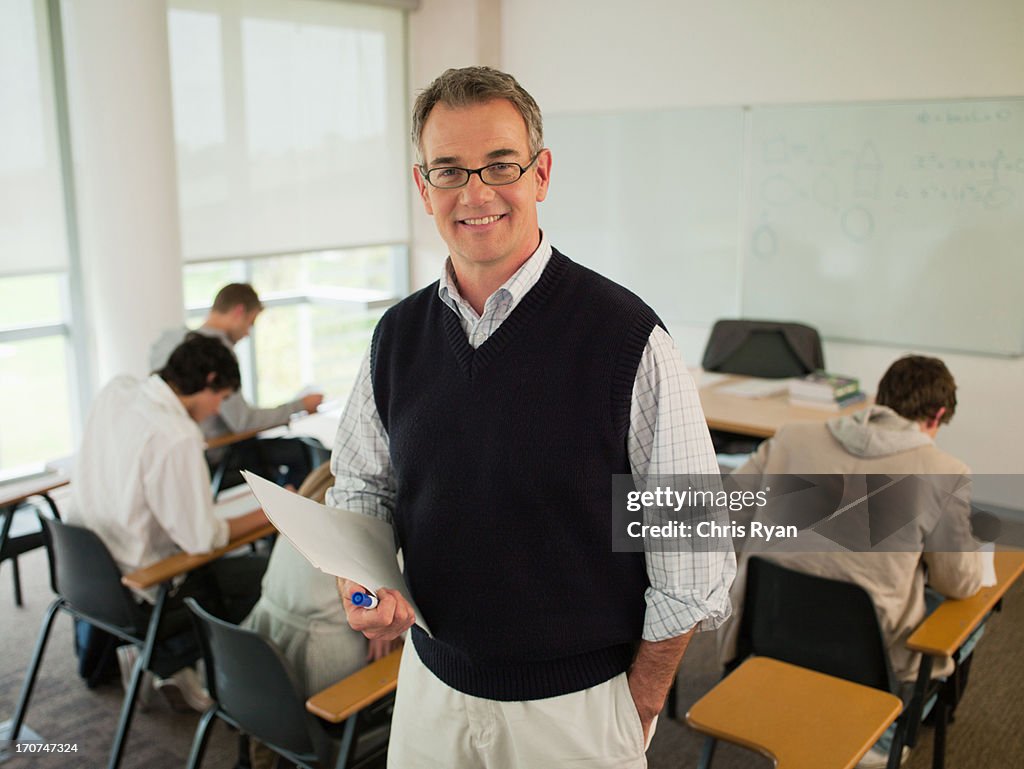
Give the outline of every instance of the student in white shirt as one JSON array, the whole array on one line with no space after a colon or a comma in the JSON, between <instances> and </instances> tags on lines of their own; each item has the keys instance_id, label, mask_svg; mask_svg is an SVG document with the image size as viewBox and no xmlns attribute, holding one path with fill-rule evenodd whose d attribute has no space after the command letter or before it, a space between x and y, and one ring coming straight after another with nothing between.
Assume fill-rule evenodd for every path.
<instances>
[{"instance_id":1,"label":"student in white shirt","mask_svg":"<svg viewBox=\"0 0 1024 769\"><path fill-rule=\"evenodd\" d=\"M68 521L97 532L124 573L144 568L180 551L201 554L268 523L261 510L228 520L219 520L214 513L209 474L203 455L204 439L197 423L217 413L222 401L239 388L238 365L231 351L216 339L194 333L173 351L165 367L142 382L126 375L114 378L96 397L87 420L73 480L73 505ZM254 555L221 559L190 573L167 602L159 640L151 667L157 675L168 676L198 656L183 598L192 595L213 613L235 623L245 617L258 598L265 557ZM154 594L138 595L151 604Z\"/></svg>"}]
</instances>

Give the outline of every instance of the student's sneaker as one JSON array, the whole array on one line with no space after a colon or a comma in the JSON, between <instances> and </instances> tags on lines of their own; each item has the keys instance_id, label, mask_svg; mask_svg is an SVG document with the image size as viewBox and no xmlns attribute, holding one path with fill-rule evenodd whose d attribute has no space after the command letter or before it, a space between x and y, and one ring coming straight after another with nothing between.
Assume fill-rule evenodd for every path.
<instances>
[{"instance_id":1,"label":"student's sneaker","mask_svg":"<svg viewBox=\"0 0 1024 769\"><path fill-rule=\"evenodd\" d=\"M131 644L117 646L116 653L122 684L126 694L129 688L134 668L139 655L139 648ZM152 673L144 670L136 700L136 704L140 711L144 712L148 710L154 690L154 683L155 679Z\"/></svg>"},{"instance_id":2,"label":"student's sneaker","mask_svg":"<svg viewBox=\"0 0 1024 769\"><path fill-rule=\"evenodd\" d=\"M885 769L888 764L888 752L883 752L873 747L856 765L856 769ZM906 761L910 751L909 747L903 746L899 765L902 766Z\"/></svg>"},{"instance_id":3,"label":"student's sneaker","mask_svg":"<svg viewBox=\"0 0 1024 769\"><path fill-rule=\"evenodd\" d=\"M213 705L213 701L204 687L197 672L192 667L185 667L167 678L157 680L155 687L164 697L173 710L180 712L186 712L192 710L203 712Z\"/></svg>"}]
</instances>

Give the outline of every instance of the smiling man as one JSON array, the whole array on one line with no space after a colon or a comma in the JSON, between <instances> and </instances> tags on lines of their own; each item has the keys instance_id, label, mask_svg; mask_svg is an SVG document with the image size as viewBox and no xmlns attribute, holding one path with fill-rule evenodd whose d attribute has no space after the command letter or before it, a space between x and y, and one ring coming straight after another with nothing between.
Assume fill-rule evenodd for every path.
<instances>
[{"instance_id":1,"label":"smiling man","mask_svg":"<svg viewBox=\"0 0 1024 769\"><path fill-rule=\"evenodd\" d=\"M483 66L447 71L418 96L413 114L414 182L450 253L440 280L390 309L381 320L340 425L332 466L338 480L327 501L393 522L403 553L408 585L432 636L414 627L404 652L389 753L389 767L642 767L655 722L693 629L716 627L729 613L728 589L736 567L731 553L618 553L612 551L612 475L631 473L640 489L652 474L718 474L695 386L658 317L640 298L555 251L538 225L538 204L547 197L553 156L544 146L540 111L532 97L509 75ZM397 592L382 588L376 609L355 608L349 600L356 584L340 581L348 622L371 638L392 638L411 627L413 610Z\"/></svg>"}]
</instances>

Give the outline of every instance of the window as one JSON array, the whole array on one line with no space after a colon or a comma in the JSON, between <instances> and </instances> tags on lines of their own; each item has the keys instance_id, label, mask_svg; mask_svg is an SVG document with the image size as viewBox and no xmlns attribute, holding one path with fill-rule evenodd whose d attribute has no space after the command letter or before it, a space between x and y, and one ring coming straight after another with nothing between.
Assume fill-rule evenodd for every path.
<instances>
[{"instance_id":1,"label":"window","mask_svg":"<svg viewBox=\"0 0 1024 769\"><path fill-rule=\"evenodd\" d=\"M314 383L325 390L329 398L344 398L350 390L374 328L385 308L394 302L405 280L395 273L394 264L404 264L407 258L405 247L371 247L186 265L184 277L185 295L190 327L201 324L218 289L229 282L252 282L266 307L254 328L251 340L242 341L236 348L243 373L243 391L248 399L261 406L273 406L292 399L301 388Z\"/></svg>"},{"instance_id":2,"label":"window","mask_svg":"<svg viewBox=\"0 0 1024 769\"><path fill-rule=\"evenodd\" d=\"M0 3L0 139L0 478L23 474L72 451L73 395L75 368L69 340L68 256L60 149L58 139L47 19L44 0L5 0Z\"/></svg>"},{"instance_id":3,"label":"window","mask_svg":"<svg viewBox=\"0 0 1024 769\"><path fill-rule=\"evenodd\" d=\"M191 323L200 324L218 288L232 281L252 282L267 307L254 328L253 339L238 346L245 395L259 405L270 406L290 399L304 386L315 382L333 397L347 394L380 313L406 291L408 251L408 153L403 11L393 8L318 0L171 0L168 15L173 100L185 271L185 295Z\"/></svg>"}]
</instances>

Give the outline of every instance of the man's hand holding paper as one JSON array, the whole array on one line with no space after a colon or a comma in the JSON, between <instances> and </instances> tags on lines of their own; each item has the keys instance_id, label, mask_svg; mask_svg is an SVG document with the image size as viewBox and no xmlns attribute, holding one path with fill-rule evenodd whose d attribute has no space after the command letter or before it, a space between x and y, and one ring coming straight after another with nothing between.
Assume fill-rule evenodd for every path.
<instances>
[{"instance_id":1,"label":"man's hand holding paper","mask_svg":"<svg viewBox=\"0 0 1024 769\"><path fill-rule=\"evenodd\" d=\"M379 602L374 608L368 609L355 606L352 601L352 594L358 591L365 591L365 587L353 581L341 577L337 579L338 588L349 625L372 640L394 640L416 623L416 616L414 608L404 597L400 591L382 587L374 592Z\"/></svg>"},{"instance_id":2,"label":"man's hand holding paper","mask_svg":"<svg viewBox=\"0 0 1024 769\"><path fill-rule=\"evenodd\" d=\"M339 581L345 610L351 625L372 639L394 638L415 623L428 630L415 606L398 565L393 531L390 524L362 514L325 506L284 489L251 472L243 471L243 476L273 524L315 567L348 583L344 592ZM351 593L362 588L368 588L379 598L380 604L372 610L360 609L351 605Z\"/></svg>"}]
</instances>

